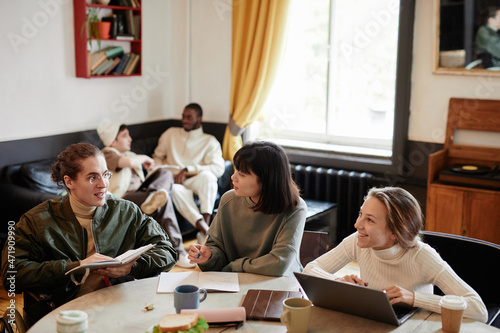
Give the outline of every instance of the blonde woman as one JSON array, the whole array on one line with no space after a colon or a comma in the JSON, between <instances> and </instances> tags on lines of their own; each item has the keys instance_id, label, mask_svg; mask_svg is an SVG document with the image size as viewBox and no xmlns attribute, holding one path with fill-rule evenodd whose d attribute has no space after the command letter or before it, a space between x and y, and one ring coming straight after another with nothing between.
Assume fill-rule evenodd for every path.
<instances>
[{"instance_id":1,"label":"blonde woman","mask_svg":"<svg viewBox=\"0 0 500 333\"><path fill-rule=\"evenodd\" d=\"M456 274L434 249L420 240L419 233L423 224L423 216L419 205L415 198L404 189L393 187L373 188L369 191L361 208L355 226L358 231L347 237L335 248L307 265L304 273L372 287L385 291L392 304L402 303L440 313L439 303L441 296L433 295L433 285L437 285L445 294L459 295L466 299L467 307L463 316L482 322L487 321L487 310L479 295ZM333 274L351 261L358 261L361 276L351 275L340 277Z\"/></svg>"}]
</instances>

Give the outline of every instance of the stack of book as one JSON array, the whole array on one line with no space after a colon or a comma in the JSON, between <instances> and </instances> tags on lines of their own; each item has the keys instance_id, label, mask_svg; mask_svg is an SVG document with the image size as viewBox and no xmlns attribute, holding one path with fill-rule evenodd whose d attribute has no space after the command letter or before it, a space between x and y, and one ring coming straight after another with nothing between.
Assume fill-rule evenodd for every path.
<instances>
[{"instance_id":1,"label":"stack of book","mask_svg":"<svg viewBox=\"0 0 500 333\"><path fill-rule=\"evenodd\" d=\"M103 75L129 75L134 73L139 64L140 54L130 53L125 54L122 46L110 46L100 51L90 54L90 63L89 67L90 75L94 76Z\"/></svg>"},{"instance_id":2,"label":"stack of book","mask_svg":"<svg viewBox=\"0 0 500 333\"><path fill-rule=\"evenodd\" d=\"M127 10L115 10L115 12L109 16L101 18L103 21L107 21L111 23L110 33L111 39L124 40L140 40L140 27L141 15L134 15L132 10Z\"/></svg>"},{"instance_id":3,"label":"stack of book","mask_svg":"<svg viewBox=\"0 0 500 333\"><path fill-rule=\"evenodd\" d=\"M111 23L110 32L110 38L120 40L140 40L140 25L141 15L133 15L133 11L129 10L124 11L117 11L114 13L102 18L102 21L109 22Z\"/></svg>"},{"instance_id":4,"label":"stack of book","mask_svg":"<svg viewBox=\"0 0 500 333\"><path fill-rule=\"evenodd\" d=\"M135 73L136 70L138 66L140 58L140 54L131 53L127 53L129 54L124 54L116 70L113 74L118 75L129 75Z\"/></svg>"},{"instance_id":5,"label":"stack of book","mask_svg":"<svg viewBox=\"0 0 500 333\"><path fill-rule=\"evenodd\" d=\"M141 16L139 11L127 9L115 9L112 14L107 17L103 18L103 21L107 21L111 22L111 39L124 40L140 40L140 24ZM111 0L110 5L127 8L141 8L140 0Z\"/></svg>"}]
</instances>

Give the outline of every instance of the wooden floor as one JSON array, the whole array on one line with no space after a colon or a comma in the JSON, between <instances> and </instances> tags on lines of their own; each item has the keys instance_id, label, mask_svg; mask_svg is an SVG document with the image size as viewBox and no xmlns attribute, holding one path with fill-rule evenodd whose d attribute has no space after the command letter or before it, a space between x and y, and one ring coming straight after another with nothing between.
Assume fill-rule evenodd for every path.
<instances>
[{"instance_id":1,"label":"wooden floor","mask_svg":"<svg viewBox=\"0 0 500 333\"><path fill-rule=\"evenodd\" d=\"M17 310L22 314L23 303L23 299L22 294L16 294L14 299L8 297L8 293L3 287L0 280L0 316L2 316L9 305L14 302ZM340 271L337 274L341 276L349 274L359 274L359 269L356 263L351 263L345 267ZM194 268L190 269L180 268L176 266L170 272L175 272L188 271L199 270L198 265ZM196 243L196 239L191 240L184 242L184 247L188 250L190 245Z\"/></svg>"}]
</instances>

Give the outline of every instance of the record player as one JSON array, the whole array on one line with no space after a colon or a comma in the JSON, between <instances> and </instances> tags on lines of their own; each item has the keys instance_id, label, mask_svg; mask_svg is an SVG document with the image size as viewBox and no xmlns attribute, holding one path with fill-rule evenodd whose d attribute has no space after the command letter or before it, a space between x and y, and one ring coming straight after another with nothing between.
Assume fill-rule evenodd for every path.
<instances>
[{"instance_id":1,"label":"record player","mask_svg":"<svg viewBox=\"0 0 500 333\"><path fill-rule=\"evenodd\" d=\"M439 172L438 180L444 183L446 183L467 186L500 189L500 172L498 172L498 165L496 164L492 167L470 163L464 164L454 164L449 167Z\"/></svg>"},{"instance_id":2,"label":"record player","mask_svg":"<svg viewBox=\"0 0 500 333\"><path fill-rule=\"evenodd\" d=\"M444 148L441 150L429 155L428 186L437 183L442 183L462 185L470 187L489 187L500 190L500 173L497 168L500 163L500 149L488 146L480 146L458 142L456 138L458 131L468 131L494 133L500 133L500 100L487 100L452 98L450 100Z\"/></svg>"},{"instance_id":3,"label":"record player","mask_svg":"<svg viewBox=\"0 0 500 333\"><path fill-rule=\"evenodd\" d=\"M451 98L449 103L447 124L443 149L429 155L425 230L461 235L484 240L500 244L500 176L499 166L500 162L500 100ZM471 140L462 140L466 137Z\"/></svg>"}]
</instances>

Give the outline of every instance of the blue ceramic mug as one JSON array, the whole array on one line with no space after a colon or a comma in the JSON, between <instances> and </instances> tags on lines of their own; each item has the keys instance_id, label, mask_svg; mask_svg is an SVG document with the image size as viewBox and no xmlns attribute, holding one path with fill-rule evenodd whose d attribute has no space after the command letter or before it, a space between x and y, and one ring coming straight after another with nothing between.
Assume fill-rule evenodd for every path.
<instances>
[{"instance_id":1,"label":"blue ceramic mug","mask_svg":"<svg viewBox=\"0 0 500 333\"><path fill-rule=\"evenodd\" d=\"M196 309L199 307L199 303L204 301L207 296L207 292L205 289L192 285L179 285L174 290L174 306L176 310L176 313L180 313L181 309ZM200 291L204 294L200 300Z\"/></svg>"}]
</instances>

